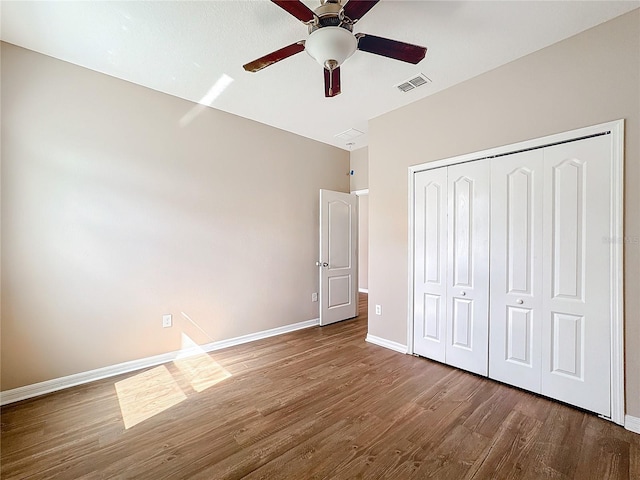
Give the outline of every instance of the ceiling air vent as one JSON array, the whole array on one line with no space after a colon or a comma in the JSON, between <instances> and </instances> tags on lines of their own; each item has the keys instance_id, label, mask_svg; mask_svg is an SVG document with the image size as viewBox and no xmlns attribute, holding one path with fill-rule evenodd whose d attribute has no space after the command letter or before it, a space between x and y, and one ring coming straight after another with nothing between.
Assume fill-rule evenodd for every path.
<instances>
[{"instance_id":1,"label":"ceiling air vent","mask_svg":"<svg viewBox=\"0 0 640 480\"><path fill-rule=\"evenodd\" d=\"M418 87L426 84L431 82L431 80L423 74L419 74L418 76L414 77L403 82L395 86L403 92L406 93Z\"/></svg>"},{"instance_id":2,"label":"ceiling air vent","mask_svg":"<svg viewBox=\"0 0 640 480\"><path fill-rule=\"evenodd\" d=\"M335 137L344 140L350 140L354 138L358 137L364 134L364 132L358 130L353 128L350 129L340 133L336 134Z\"/></svg>"}]
</instances>

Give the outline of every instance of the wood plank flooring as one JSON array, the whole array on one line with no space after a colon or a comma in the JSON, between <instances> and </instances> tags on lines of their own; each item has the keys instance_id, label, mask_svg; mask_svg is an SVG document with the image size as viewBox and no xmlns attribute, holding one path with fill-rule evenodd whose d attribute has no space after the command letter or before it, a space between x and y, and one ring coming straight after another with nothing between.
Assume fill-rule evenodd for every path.
<instances>
[{"instance_id":1,"label":"wood plank flooring","mask_svg":"<svg viewBox=\"0 0 640 480\"><path fill-rule=\"evenodd\" d=\"M101 479L105 478L140 479L429 479L640 479L640 437L596 416L429 360L404 355L364 342L367 330L366 295L361 296L360 318L325 327L312 328L85 385L1 408L1 479Z\"/></svg>"}]
</instances>

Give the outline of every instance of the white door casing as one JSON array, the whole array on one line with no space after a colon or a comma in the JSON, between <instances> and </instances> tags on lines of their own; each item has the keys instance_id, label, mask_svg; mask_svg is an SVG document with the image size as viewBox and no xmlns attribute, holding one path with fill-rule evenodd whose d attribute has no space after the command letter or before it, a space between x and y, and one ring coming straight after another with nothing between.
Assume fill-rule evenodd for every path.
<instances>
[{"instance_id":1,"label":"white door casing","mask_svg":"<svg viewBox=\"0 0 640 480\"><path fill-rule=\"evenodd\" d=\"M496 158L491 161L491 187L490 322L489 377L537 393L541 392L542 290L542 235L543 177L544 158L542 148Z\"/></svg>"},{"instance_id":2,"label":"white door casing","mask_svg":"<svg viewBox=\"0 0 640 480\"><path fill-rule=\"evenodd\" d=\"M325 190L320 190L320 255L318 263L319 272L320 325L326 325L357 316L358 312L357 294L358 290L357 271L357 195Z\"/></svg>"},{"instance_id":3,"label":"white door casing","mask_svg":"<svg viewBox=\"0 0 640 480\"><path fill-rule=\"evenodd\" d=\"M485 376L488 372L488 347L489 261L489 199L490 195L489 178L490 160L480 160L476 162L448 167L448 228L447 285L446 349L445 353L446 363Z\"/></svg>"},{"instance_id":4,"label":"white door casing","mask_svg":"<svg viewBox=\"0 0 640 480\"><path fill-rule=\"evenodd\" d=\"M542 393L560 400L606 416L610 416L611 335L610 290L610 246L608 240L611 218L610 198L611 182L611 139L609 134L544 148L545 187L544 204L544 306L542 354Z\"/></svg>"},{"instance_id":5,"label":"white door casing","mask_svg":"<svg viewBox=\"0 0 640 480\"><path fill-rule=\"evenodd\" d=\"M414 322L413 351L418 354L445 363L447 300L447 211L448 207L447 196L447 167L421 172L415 176L415 235L414 239L415 257L414 283L415 287L414 302Z\"/></svg>"}]
</instances>

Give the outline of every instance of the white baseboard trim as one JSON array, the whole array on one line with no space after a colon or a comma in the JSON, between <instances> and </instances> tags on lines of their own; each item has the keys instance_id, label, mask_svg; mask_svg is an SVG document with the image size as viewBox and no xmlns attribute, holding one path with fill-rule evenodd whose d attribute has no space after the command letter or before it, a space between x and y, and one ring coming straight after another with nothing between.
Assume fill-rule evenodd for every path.
<instances>
[{"instance_id":1,"label":"white baseboard trim","mask_svg":"<svg viewBox=\"0 0 640 480\"><path fill-rule=\"evenodd\" d=\"M302 329L313 327L319 325L319 317L311 320L301 322L271 329L225 340L218 341L203 345L200 348L206 352L209 352L247 343L254 341L288 333Z\"/></svg>"},{"instance_id":2,"label":"white baseboard trim","mask_svg":"<svg viewBox=\"0 0 640 480\"><path fill-rule=\"evenodd\" d=\"M363 288L359 288L359 292L363 293L367 293L368 295L368 287L367 289Z\"/></svg>"},{"instance_id":3,"label":"white baseboard trim","mask_svg":"<svg viewBox=\"0 0 640 480\"><path fill-rule=\"evenodd\" d=\"M37 396L106 378L162 364L191 355L204 352L210 352L299 330L319 325L319 318L296 323L225 340L218 341L195 347L153 356L87 371L9 390L0 392L0 405L5 405Z\"/></svg>"},{"instance_id":4,"label":"white baseboard trim","mask_svg":"<svg viewBox=\"0 0 640 480\"><path fill-rule=\"evenodd\" d=\"M402 344L379 337L368 334L367 335L365 340L370 343L383 347L405 354L408 352L407 346Z\"/></svg>"},{"instance_id":5,"label":"white baseboard trim","mask_svg":"<svg viewBox=\"0 0 640 480\"><path fill-rule=\"evenodd\" d=\"M625 415L625 423L624 425L625 429L626 429L635 433L640 434L640 418L631 416L629 415Z\"/></svg>"}]
</instances>

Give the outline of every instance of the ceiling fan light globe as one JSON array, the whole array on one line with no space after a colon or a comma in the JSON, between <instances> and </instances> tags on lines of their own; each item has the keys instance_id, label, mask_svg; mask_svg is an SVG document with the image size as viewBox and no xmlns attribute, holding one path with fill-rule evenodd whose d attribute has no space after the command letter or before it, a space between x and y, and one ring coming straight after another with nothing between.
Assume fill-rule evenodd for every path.
<instances>
[{"instance_id":1,"label":"ceiling fan light globe","mask_svg":"<svg viewBox=\"0 0 640 480\"><path fill-rule=\"evenodd\" d=\"M309 55L325 68L328 62L335 62L335 67L339 66L356 51L358 42L354 35L346 29L339 27L324 27L316 30L311 33L305 43L305 49Z\"/></svg>"}]
</instances>

